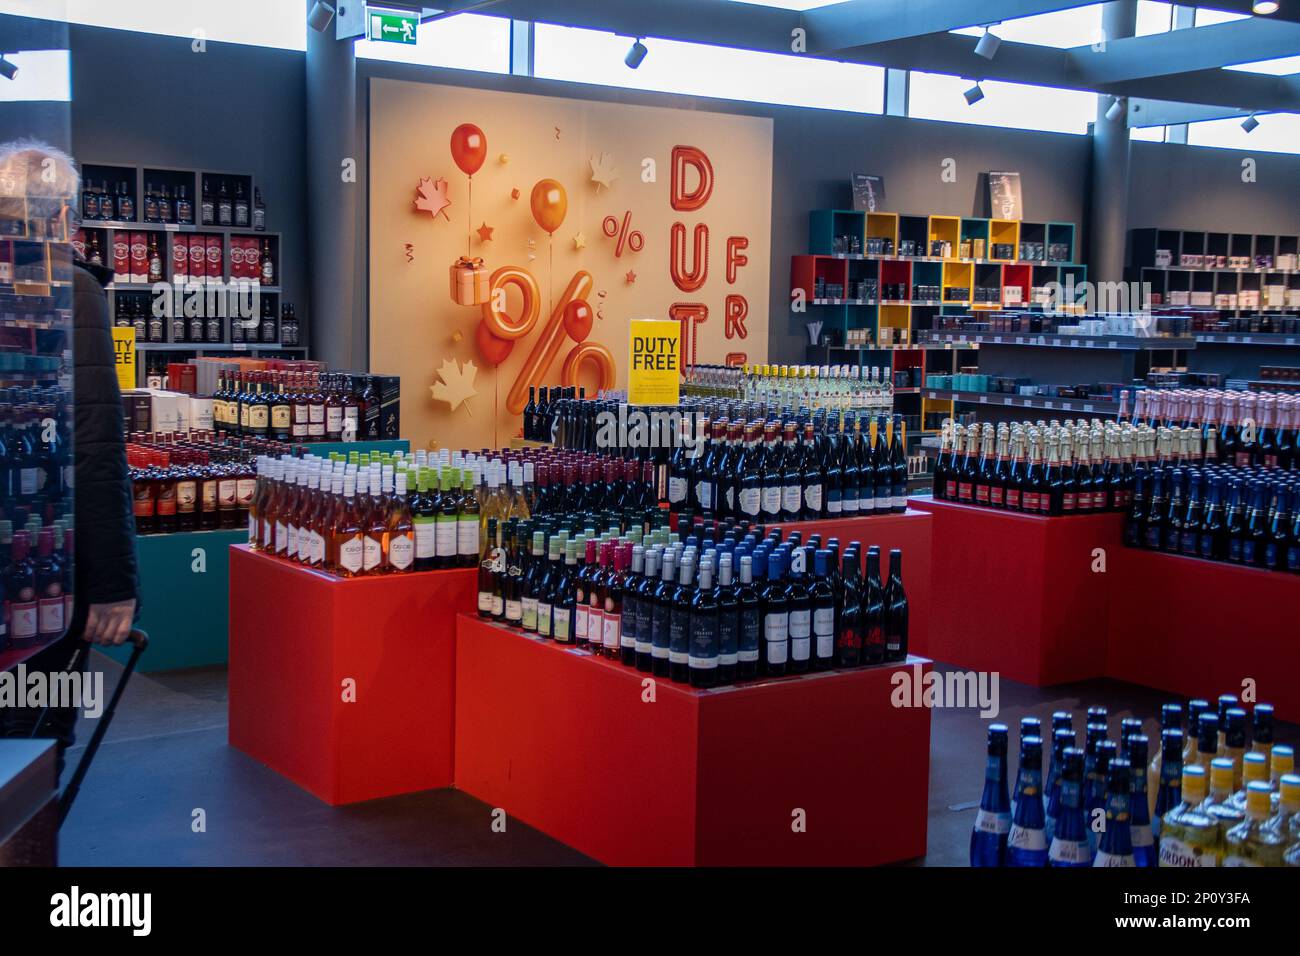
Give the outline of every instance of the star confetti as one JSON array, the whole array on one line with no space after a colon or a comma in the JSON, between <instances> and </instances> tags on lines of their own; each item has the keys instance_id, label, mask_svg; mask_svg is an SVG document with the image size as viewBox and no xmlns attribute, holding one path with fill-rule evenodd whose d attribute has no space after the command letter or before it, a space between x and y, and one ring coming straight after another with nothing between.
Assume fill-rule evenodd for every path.
<instances>
[{"instance_id":1,"label":"star confetti","mask_svg":"<svg viewBox=\"0 0 1300 956\"><path fill-rule=\"evenodd\" d=\"M580 250L586 248L586 239L583 233L580 230L573 238L573 242L575 250Z\"/></svg>"},{"instance_id":2,"label":"star confetti","mask_svg":"<svg viewBox=\"0 0 1300 956\"><path fill-rule=\"evenodd\" d=\"M633 270L629 270L625 275L625 279L627 284L634 284L636 280L636 274Z\"/></svg>"},{"instance_id":3,"label":"star confetti","mask_svg":"<svg viewBox=\"0 0 1300 956\"><path fill-rule=\"evenodd\" d=\"M420 180L417 190L418 196L414 201L414 205L417 211L428 211L434 219L440 214L450 222L450 217L446 214L446 209L451 203L448 196L449 184L443 177L433 180L425 177Z\"/></svg>"},{"instance_id":4,"label":"star confetti","mask_svg":"<svg viewBox=\"0 0 1300 956\"><path fill-rule=\"evenodd\" d=\"M476 230L481 242L487 242L492 240L493 238L494 227L488 226L485 222Z\"/></svg>"},{"instance_id":5,"label":"star confetti","mask_svg":"<svg viewBox=\"0 0 1300 956\"><path fill-rule=\"evenodd\" d=\"M607 189L611 187L613 180L619 177L615 168L614 159L610 154L602 152L598 155L594 155L589 159L590 175L590 181L597 184L597 192L602 187Z\"/></svg>"},{"instance_id":6,"label":"star confetti","mask_svg":"<svg viewBox=\"0 0 1300 956\"><path fill-rule=\"evenodd\" d=\"M511 194L511 199L517 201L520 197L520 191L517 187L512 189Z\"/></svg>"},{"instance_id":7,"label":"star confetti","mask_svg":"<svg viewBox=\"0 0 1300 956\"><path fill-rule=\"evenodd\" d=\"M446 402L452 412L472 397L478 395L474 385L477 369L473 361L464 362L462 366L456 359L445 359L438 373L441 380L430 387L433 400ZM467 413L471 409L466 405Z\"/></svg>"}]
</instances>

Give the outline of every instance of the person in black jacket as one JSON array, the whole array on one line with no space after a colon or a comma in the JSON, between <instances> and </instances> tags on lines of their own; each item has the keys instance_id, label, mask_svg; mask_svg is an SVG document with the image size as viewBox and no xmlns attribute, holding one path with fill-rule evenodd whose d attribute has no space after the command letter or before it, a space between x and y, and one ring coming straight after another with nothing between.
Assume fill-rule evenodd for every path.
<instances>
[{"instance_id":1,"label":"person in black jacket","mask_svg":"<svg viewBox=\"0 0 1300 956\"><path fill-rule=\"evenodd\" d=\"M138 582L131 486L127 470L123 409L117 380L105 285L113 279L112 271L77 258L73 264L73 327L72 338L74 434L74 608L66 636L25 661L27 672L56 672L69 668L79 640L110 646L126 642L138 613ZM0 145L0 168L27 168L28 218L56 218L60 213L74 220L79 177L69 157L56 149L36 142ZM60 768L64 750L72 744L78 710L70 707L54 710L41 732L60 741ZM41 712L37 708L0 711L2 736L29 737ZM78 224L70 220L70 232Z\"/></svg>"}]
</instances>

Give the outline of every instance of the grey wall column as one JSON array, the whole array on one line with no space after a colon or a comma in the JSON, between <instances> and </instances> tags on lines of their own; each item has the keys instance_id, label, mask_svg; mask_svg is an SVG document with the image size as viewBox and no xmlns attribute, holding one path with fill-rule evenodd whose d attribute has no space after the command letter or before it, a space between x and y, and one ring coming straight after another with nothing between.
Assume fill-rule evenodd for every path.
<instances>
[{"instance_id":1,"label":"grey wall column","mask_svg":"<svg viewBox=\"0 0 1300 956\"><path fill-rule=\"evenodd\" d=\"M1093 127L1089 242L1089 279L1093 281L1121 281L1123 276L1127 223L1127 206L1129 187L1129 132L1123 116L1117 121L1108 120L1105 114L1113 98L1098 95L1096 120ZM1102 23L1103 35L1106 42L1136 35L1137 0L1112 0L1103 6Z\"/></svg>"},{"instance_id":2,"label":"grey wall column","mask_svg":"<svg viewBox=\"0 0 1300 956\"><path fill-rule=\"evenodd\" d=\"M334 22L322 33L307 29L306 70L307 141L306 146L308 266L311 310L308 317L311 355L335 368L365 371L368 363L368 327L365 294L363 207L366 187L364 144L357 135L356 76L353 41L336 39Z\"/></svg>"}]
</instances>

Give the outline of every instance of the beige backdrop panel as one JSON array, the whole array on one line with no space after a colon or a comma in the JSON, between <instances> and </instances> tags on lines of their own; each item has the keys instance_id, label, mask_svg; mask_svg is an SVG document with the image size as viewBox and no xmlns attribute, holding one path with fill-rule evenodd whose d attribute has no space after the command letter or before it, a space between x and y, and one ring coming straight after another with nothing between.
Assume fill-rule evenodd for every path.
<instances>
[{"instance_id":1,"label":"beige backdrop panel","mask_svg":"<svg viewBox=\"0 0 1300 956\"><path fill-rule=\"evenodd\" d=\"M431 441L450 448L500 445L519 432L520 417L506 412L506 396L549 315L548 296L560 297L576 270L586 269L595 279L590 303L603 317L594 320L591 339L609 346L618 366L618 388L626 387L629 318L666 318L672 303L703 303L710 313L698 330L697 361L721 363L728 353L746 353L750 361L764 361L767 355L772 128L770 119L448 87L404 81L374 80L370 92L370 369L402 376L402 432L419 448ZM544 298L537 331L517 342L510 356L494 371L474 344L481 310L451 301L448 269L468 248L471 255L484 258L489 271L508 264L531 269ZM671 153L677 144L705 151L716 175L712 195L700 211L676 212L670 205ZM696 292L679 291L670 274L670 232L674 221L687 226L687 267L692 264L694 226L703 222L709 229L707 282ZM479 125L487 139L487 160L473 178L472 209L467 209L467 178L452 161L449 143L453 129L464 122ZM528 200L534 183L548 177L562 182L569 196L567 217L552 239L533 221ZM454 412L432 398L431 388L448 358L477 365L476 394ZM413 209L417 186L422 177L447 179L450 220ZM601 230L604 217L630 213L631 228L644 236L644 248L615 256L616 243ZM726 296L742 295L749 306L744 335L724 336ZM606 152L619 174L608 189L591 181L590 158ZM749 239L733 284L727 281L727 237ZM542 382L559 385L561 366L574 342L567 340ZM643 160L654 160L655 181L643 182ZM481 241L476 230L485 223L493 229L491 241ZM595 373L587 366L582 376L590 395ZM517 298L510 292L511 312L517 315ZM580 232L586 248L574 246Z\"/></svg>"}]
</instances>

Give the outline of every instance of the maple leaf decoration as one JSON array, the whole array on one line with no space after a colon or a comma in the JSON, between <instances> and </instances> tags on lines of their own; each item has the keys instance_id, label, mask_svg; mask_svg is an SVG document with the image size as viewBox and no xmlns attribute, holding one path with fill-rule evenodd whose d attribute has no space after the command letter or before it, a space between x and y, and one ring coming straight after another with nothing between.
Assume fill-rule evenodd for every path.
<instances>
[{"instance_id":1,"label":"maple leaf decoration","mask_svg":"<svg viewBox=\"0 0 1300 956\"><path fill-rule=\"evenodd\" d=\"M440 214L450 222L450 218L446 212L446 208L452 203L448 197L449 183L442 177L435 180L425 177L420 180L417 190L418 195L414 202L415 208L419 211L427 211L434 219Z\"/></svg>"},{"instance_id":2,"label":"maple leaf decoration","mask_svg":"<svg viewBox=\"0 0 1300 956\"><path fill-rule=\"evenodd\" d=\"M456 359L445 359L438 373L441 380L430 387L433 400L447 402L450 411L454 411L470 398L478 395L474 385L477 369L473 361L464 362L462 366ZM465 410L470 411L467 404Z\"/></svg>"},{"instance_id":3,"label":"maple leaf decoration","mask_svg":"<svg viewBox=\"0 0 1300 956\"><path fill-rule=\"evenodd\" d=\"M598 193L602 186L607 189L611 187L612 181L619 177L615 167L614 159L610 154L602 152L598 155L594 155L589 159L590 175L590 181L596 183Z\"/></svg>"}]
</instances>

